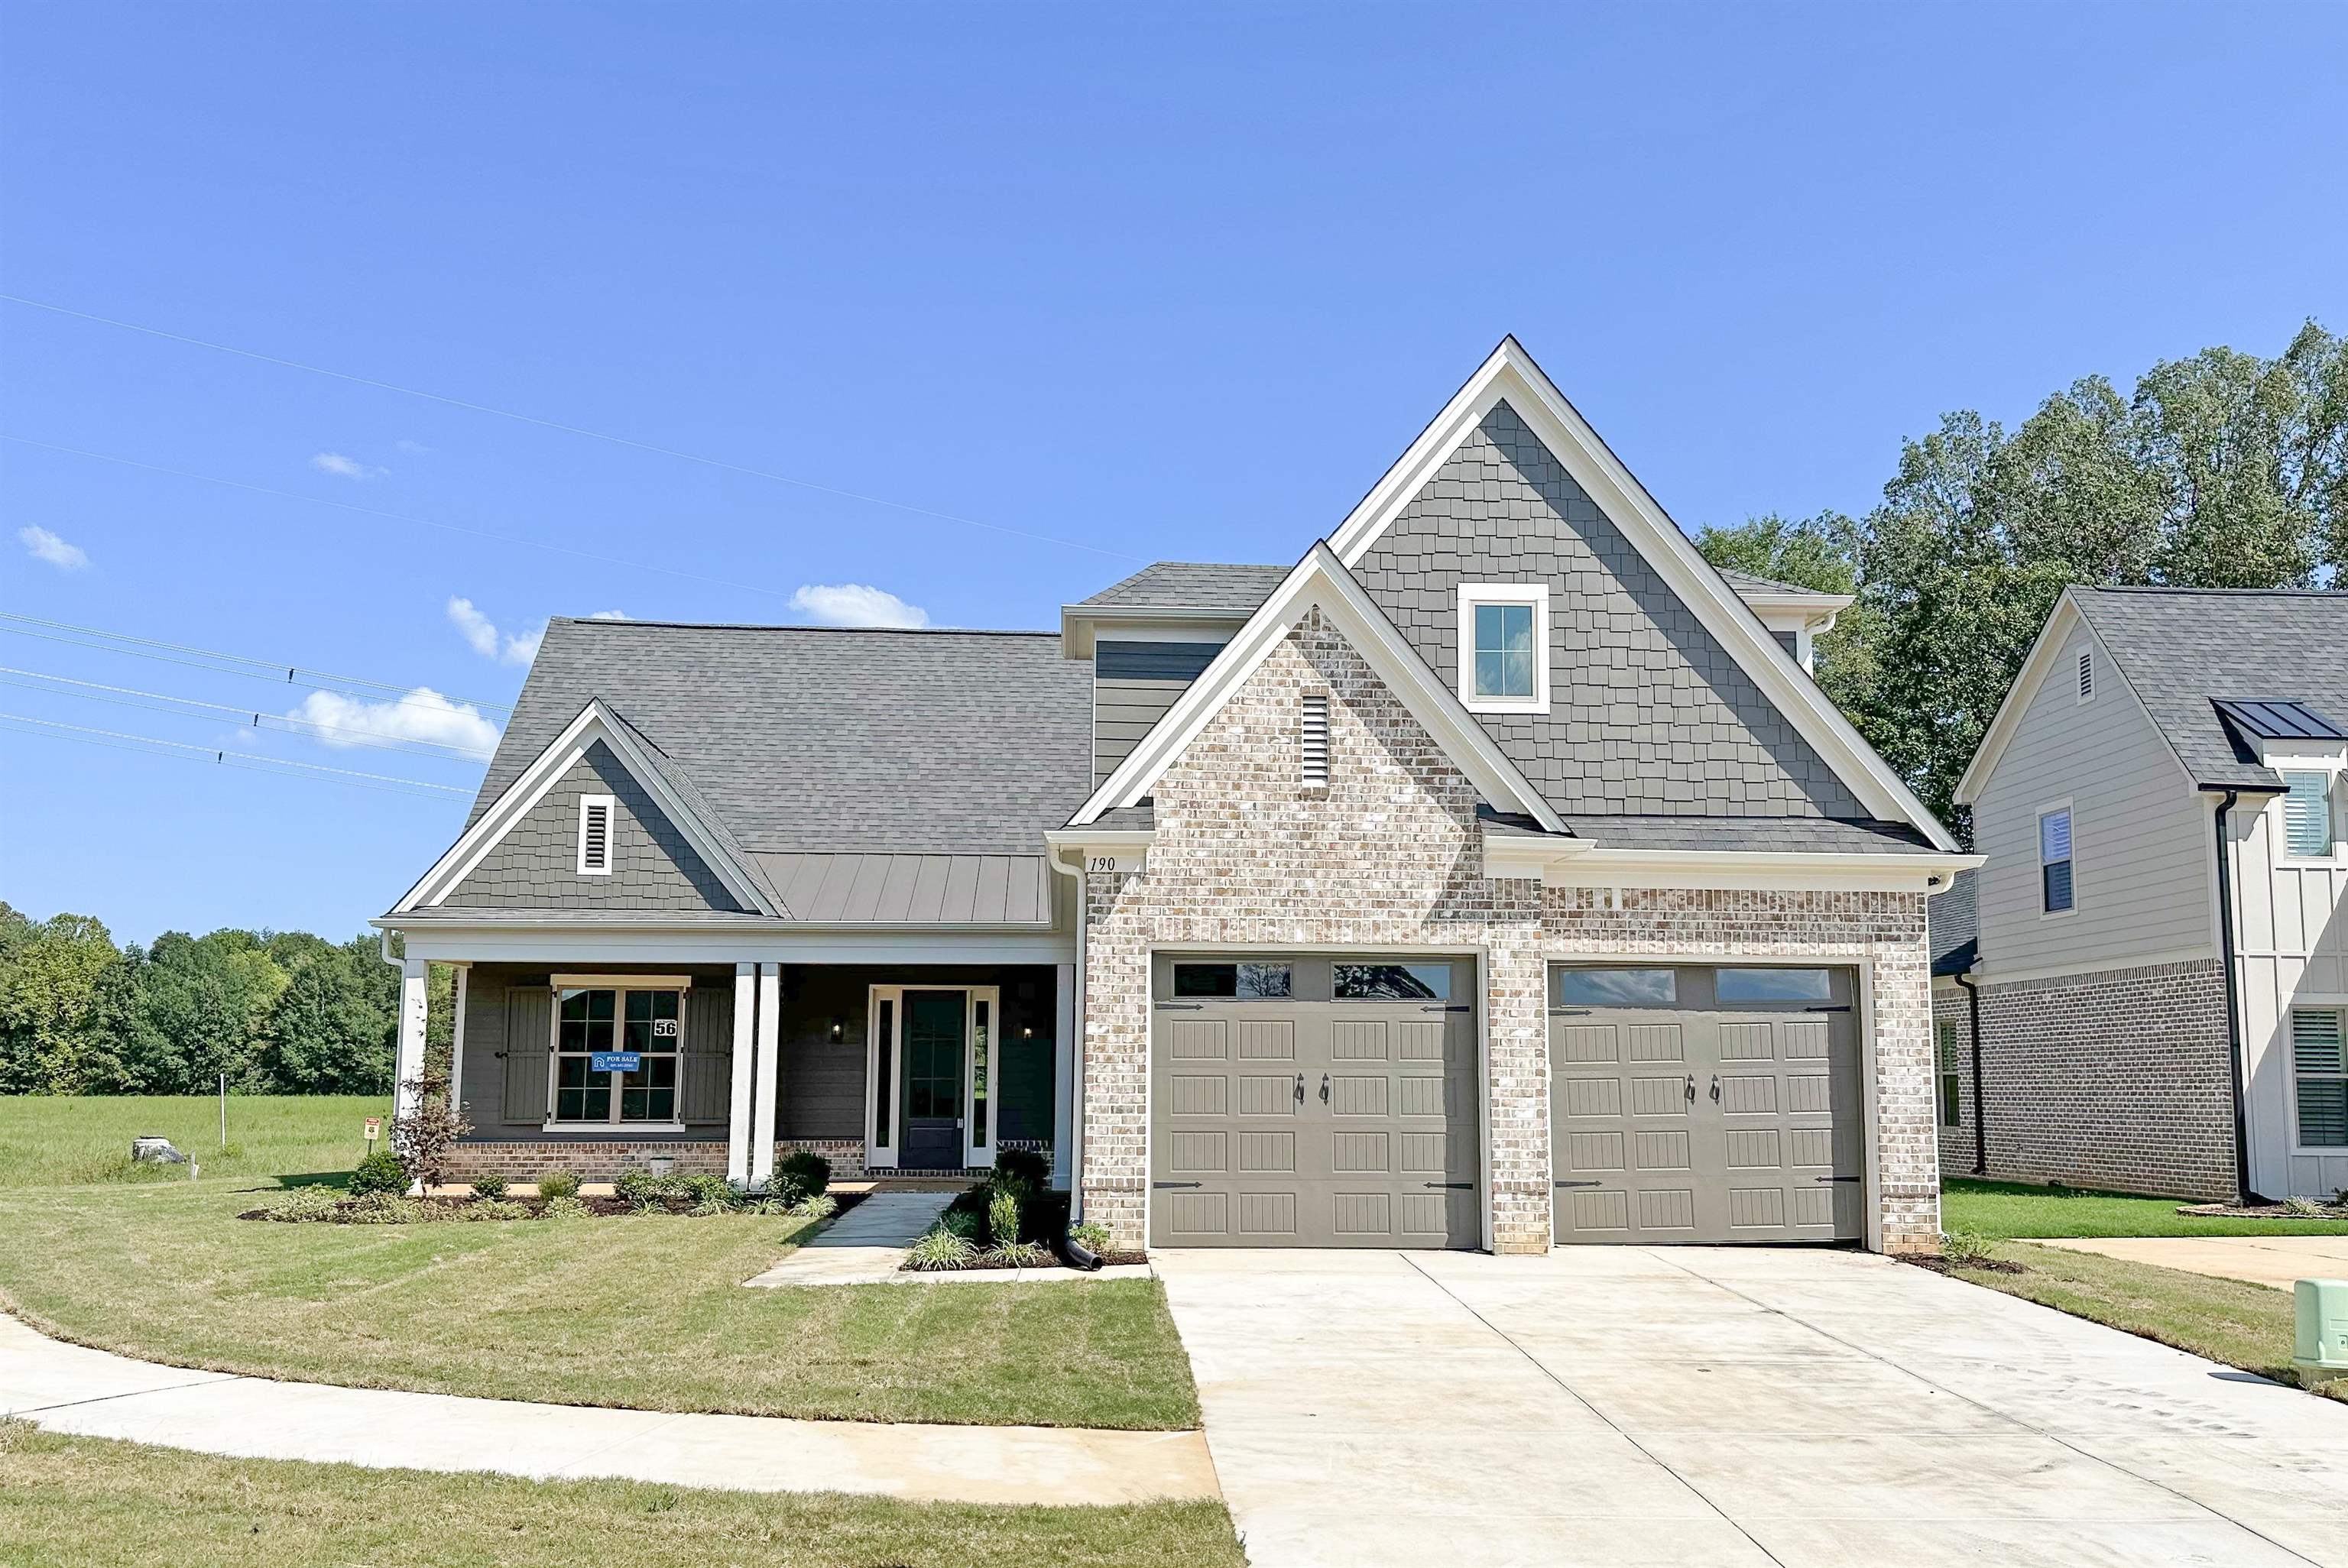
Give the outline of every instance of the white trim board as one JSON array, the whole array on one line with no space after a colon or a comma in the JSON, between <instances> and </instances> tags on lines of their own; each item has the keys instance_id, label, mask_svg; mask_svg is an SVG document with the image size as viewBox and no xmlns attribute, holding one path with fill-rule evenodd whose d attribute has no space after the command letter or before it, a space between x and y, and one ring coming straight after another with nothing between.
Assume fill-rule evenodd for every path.
<instances>
[{"instance_id":1,"label":"white trim board","mask_svg":"<svg viewBox=\"0 0 2348 1568\"><path fill-rule=\"evenodd\" d=\"M1347 569L1356 564L1496 404L1505 399L1675 593L1875 817L1915 825L1941 850L1955 852L1957 843L1833 705L1756 614L1697 552L1693 543L1589 425L1513 336L1505 339L1332 535L1327 544Z\"/></svg>"}]
</instances>

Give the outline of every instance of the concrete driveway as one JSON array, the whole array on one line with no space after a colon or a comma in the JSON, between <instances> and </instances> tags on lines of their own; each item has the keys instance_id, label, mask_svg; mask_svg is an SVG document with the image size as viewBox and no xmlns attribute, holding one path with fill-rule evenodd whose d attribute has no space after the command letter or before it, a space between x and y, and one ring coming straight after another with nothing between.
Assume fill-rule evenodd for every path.
<instances>
[{"instance_id":1,"label":"concrete driveway","mask_svg":"<svg viewBox=\"0 0 2348 1568\"><path fill-rule=\"evenodd\" d=\"M1198 1378L1210 1451L1254 1568L1296 1565L1705 1564L2128 1564L2348 1563L2348 1408L2011 1297L1861 1254L1793 1249L1581 1248L1519 1259L1449 1253L1156 1252Z\"/></svg>"}]
</instances>

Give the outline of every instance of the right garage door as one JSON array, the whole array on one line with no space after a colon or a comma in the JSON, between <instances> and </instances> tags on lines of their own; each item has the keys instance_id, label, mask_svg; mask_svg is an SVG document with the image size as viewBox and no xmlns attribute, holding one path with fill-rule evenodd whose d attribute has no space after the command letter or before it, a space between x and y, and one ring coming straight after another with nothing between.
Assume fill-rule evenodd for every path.
<instances>
[{"instance_id":1,"label":"right garage door","mask_svg":"<svg viewBox=\"0 0 2348 1568\"><path fill-rule=\"evenodd\" d=\"M1846 968L1691 966L1597 967L1556 965L1550 973L1550 1036L1554 1236L1560 1243L1709 1243L1857 1239L1864 1235L1864 1151L1854 972Z\"/></svg>"}]
</instances>

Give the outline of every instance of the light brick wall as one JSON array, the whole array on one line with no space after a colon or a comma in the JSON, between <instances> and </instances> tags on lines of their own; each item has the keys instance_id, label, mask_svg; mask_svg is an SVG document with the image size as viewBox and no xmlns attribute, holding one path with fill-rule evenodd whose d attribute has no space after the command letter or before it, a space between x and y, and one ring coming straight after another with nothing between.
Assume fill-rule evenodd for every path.
<instances>
[{"instance_id":1,"label":"light brick wall","mask_svg":"<svg viewBox=\"0 0 2348 1568\"><path fill-rule=\"evenodd\" d=\"M1955 1124L1941 1123L1939 1140L1940 1169L1944 1175L1973 1173L1975 1140L1970 1004L1962 988L1936 986L1932 991L1936 1059L1934 1099L1936 1116L1940 1109L1938 1033L1943 1023L1954 1029L1955 1053L1951 1060L1956 1067L1959 1120Z\"/></svg>"},{"instance_id":2,"label":"light brick wall","mask_svg":"<svg viewBox=\"0 0 2348 1568\"><path fill-rule=\"evenodd\" d=\"M1896 1250L1934 1245L1938 1232L1924 903L1917 895L1653 890L1542 890L1537 880L1485 878L1476 789L1341 634L1313 610L1202 730L1154 787L1157 834L1145 873L1089 875L1082 1193L1086 1217L1107 1225L1120 1248L1142 1244L1148 1193L1147 1079L1151 949L1169 948L1451 947L1483 950L1488 1060L1488 1160L1496 1251L1544 1252L1551 1235L1545 969L1550 958L1623 953L1836 959L1869 968L1874 993L1886 1245ZM1297 741L1302 696L1330 693L1330 783L1324 790L1303 785Z\"/></svg>"},{"instance_id":3,"label":"light brick wall","mask_svg":"<svg viewBox=\"0 0 2348 1568\"><path fill-rule=\"evenodd\" d=\"M1982 1040L1988 1174L1994 1178L2206 1199L2231 1197L2235 1189L2233 1119L2222 965L2210 959L1997 984L1982 987Z\"/></svg>"}]
</instances>

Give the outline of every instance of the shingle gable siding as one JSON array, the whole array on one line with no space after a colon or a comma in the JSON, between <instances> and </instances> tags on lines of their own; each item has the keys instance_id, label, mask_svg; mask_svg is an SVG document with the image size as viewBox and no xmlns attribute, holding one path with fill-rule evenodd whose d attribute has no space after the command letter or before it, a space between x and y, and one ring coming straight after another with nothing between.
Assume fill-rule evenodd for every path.
<instances>
[{"instance_id":1,"label":"shingle gable siding","mask_svg":"<svg viewBox=\"0 0 2348 1568\"><path fill-rule=\"evenodd\" d=\"M651 915L684 911L745 910L616 755L600 739L494 847L445 901L446 907L625 910ZM614 867L609 876L582 876L577 872L579 801L583 794L614 796L612 851Z\"/></svg>"},{"instance_id":2,"label":"shingle gable siding","mask_svg":"<svg viewBox=\"0 0 2348 1568\"><path fill-rule=\"evenodd\" d=\"M1562 815L1626 814L1859 818L1868 815L1856 797L1504 400L1499 402L1352 569L1442 681L1457 680L1459 583L1544 581L1550 585L1552 706L1548 715L1478 715L1504 750Z\"/></svg>"}]
</instances>

